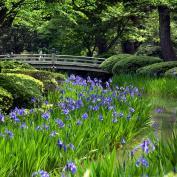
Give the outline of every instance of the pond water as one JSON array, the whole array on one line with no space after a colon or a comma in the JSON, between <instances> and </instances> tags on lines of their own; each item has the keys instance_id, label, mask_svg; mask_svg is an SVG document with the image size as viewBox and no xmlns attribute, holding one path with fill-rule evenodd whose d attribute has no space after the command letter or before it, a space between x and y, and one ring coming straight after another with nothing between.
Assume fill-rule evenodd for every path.
<instances>
[{"instance_id":1,"label":"pond water","mask_svg":"<svg viewBox=\"0 0 177 177\"><path fill-rule=\"evenodd\" d=\"M158 137L163 139L167 139L172 132L172 128L175 124L177 121L177 99L161 98L160 98L155 97L151 99L151 104L153 105L152 118L154 122L154 128L158 134Z\"/></svg>"}]
</instances>

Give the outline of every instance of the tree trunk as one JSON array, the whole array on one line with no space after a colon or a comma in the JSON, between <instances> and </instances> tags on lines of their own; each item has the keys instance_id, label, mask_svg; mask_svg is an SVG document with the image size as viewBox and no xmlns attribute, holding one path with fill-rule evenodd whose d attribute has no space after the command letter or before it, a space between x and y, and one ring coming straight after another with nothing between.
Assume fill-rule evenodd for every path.
<instances>
[{"instance_id":1,"label":"tree trunk","mask_svg":"<svg viewBox=\"0 0 177 177\"><path fill-rule=\"evenodd\" d=\"M164 6L160 6L158 7L159 17L159 29L160 41L160 45L162 53L162 57L165 61L176 60L177 58L175 53L173 47L171 39L170 24L170 9L168 7Z\"/></svg>"}]
</instances>

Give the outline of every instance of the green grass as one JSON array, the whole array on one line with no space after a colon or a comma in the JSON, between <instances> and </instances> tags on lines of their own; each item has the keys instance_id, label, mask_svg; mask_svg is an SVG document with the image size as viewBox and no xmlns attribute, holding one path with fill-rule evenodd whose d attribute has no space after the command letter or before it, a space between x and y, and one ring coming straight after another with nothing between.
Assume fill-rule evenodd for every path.
<instances>
[{"instance_id":1,"label":"green grass","mask_svg":"<svg viewBox=\"0 0 177 177\"><path fill-rule=\"evenodd\" d=\"M164 78L166 77L161 78L157 78L145 76L131 75L115 75L117 76L113 76L113 85L116 86L114 85L124 86L132 84L132 85L137 87L141 89L144 93L145 94L149 96L164 97L176 98L177 96L177 79L173 78Z\"/></svg>"},{"instance_id":2,"label":"green grass","mask_svg":"<svg viewBox=\"0 0 177 177\"><path fill-rule=\"evenodd\" d=\"M127 144L132 142L136 137L144 133L150 126L150 106L136 95L131 96L128 92L122 96L123 90L113 91L109 89L105 90L100 87L93 87L93 89L88 86L74 85L67 81L60 90L50 93L48 97L49 105L44 107L43 109L34 109L34 111L21 116L17 115L20 120L20 122L12 120L6 115L5 122L0 124L0 129L4 137L0 137L1 141L0 146L0 152L2 153L0 157L0 176L4 177L8 176L19 177L26 177L31 176L32 173L41 169L48 171L53 176L57 173L56 177L61 173L68 161L74 161L80 169L85 160L93 161L110 152L114 149L119 149L122 145L122 139L124 139ZM68 103L71 98L73 103L81 99L83 103L83 106L70 112L66 116L58 105L62 103L68 104ZM112 100L110 106L114 106L114 110L109 110L107 105L101 105L103 99L110 99ZM64 148L60 149L56 142L60 139L67 147L67 151L65 152ZM44 112L50 112L50 118L47 120L41 117ZM65 125L63 128L56 124L56 119L61 119ZM14 136L11 138L5 132L7 129L13 132ZM89 106L95 106L98 105L98 110L91 110ZM76 150L72 150L69 146L70 143L74 144ZM88 113L88 118L84 120L82 117L84 113ZM57 132L56 136L52 137L50 135L53 130ZM27 128L20 128L22 123L26 124ZM130 113L130 107L134 108L135 112ZM83 123L80 125L76 124L79 119ZM118 114L117 118L113 115L114 111ZM103 115L103 120L99 120L100 115ZM123 113L123 117L119 117L119 113ZM44 125L50 126L45 130ZM130 114L129 119L126 117ZM65 92L62 94L62 89ZM91 100L88 98L94 98ZM129 89L132 90L131 86ZM114 122L112 121L118 119Z\"/></svg>"},{"instance_id":3,"label":"green grass","mask_svg":"<svg viewBox=\"0 0 177 177\"><path fill-rule=\"evenodd\" d=\"M45 170L50 174L50 177L57 177L63 174L68 177L77 176L86 176L87 173L89 177L104 177L141 176L145 175L154 176L164 176L165 174L172 173L176 168L176 151L177 147L176 140L176 126L172 137L167 141L157 141L153 135L150 137L155 145L156 149L148 154L139 151L133 158L130 158L130 152L134 147L138 145L142 138L146 138L152 133L151 122L151 106L149 101L140 96L138 88L131 85L137 85L138 87L145 86L144 90L145 92L148 86L143 77L141 81L134 77L128 76L113 77L113 87L117 84L120 86L112 90L110 87L104 88L100 86L94 86L94 83L88 79L87 86L85 81L80 78L70 78L73 82L67 80L58 90L49 93L46 99L48 103L45 102L40 110L37 106L32 110L22 110L16 109L14 113L17 117L15 119L6 114L4 122L0 120L0 177L31 177L34 171ZM136 167L137 160L142 154L148 161L150 167ZM65 169L66 164L71 161L77 165L77 172L73 174ZM156 87L164 80L153 80L149 78L148 83L159 82ZM48 113L50 118L44 118L44 113ZM59 139L63 144L61 147L57 144ZM89 117L83 118L84 113L87 113ZM60 118L60 125L55 122ZM73 150L70 144L75 145ZM50 135L55 131L55 136ZM9 130L14 134L12 135L7 130ZM78 120L82 123L78 125ZM21 127L25 122L25 127Z\"/></svg>"}]
</instances>

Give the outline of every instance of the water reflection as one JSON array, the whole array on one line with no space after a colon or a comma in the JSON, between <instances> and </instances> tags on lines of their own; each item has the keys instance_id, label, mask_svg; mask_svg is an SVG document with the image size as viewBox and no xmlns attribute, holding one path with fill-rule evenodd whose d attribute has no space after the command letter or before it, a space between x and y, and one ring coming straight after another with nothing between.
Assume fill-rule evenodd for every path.
<instances>
[{"instance_id":1,"label":"water reflection","mask_svg":"<svg viewBox=\"0 0 177 177\"><path fill-rule=\"evenodd\" d=\"M150 100L153 107L152 116L153 122L154 120L153 128L154 128L156 133L157 133L159 138L161 138L165 139L169 137L171 135L172 131L172 127L176 126L177 129L176 123L177 125L177 100L173 99L158 98L154 98Z\"/></svg>"}]
</instances>

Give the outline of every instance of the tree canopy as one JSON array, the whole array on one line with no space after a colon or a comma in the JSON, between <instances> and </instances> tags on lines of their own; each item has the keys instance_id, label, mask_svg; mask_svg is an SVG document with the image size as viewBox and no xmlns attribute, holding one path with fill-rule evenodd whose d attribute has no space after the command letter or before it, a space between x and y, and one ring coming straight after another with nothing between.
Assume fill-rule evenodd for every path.
<instances>
[{"instance_id":1,"label":"tree canopy","mask_svg":"<svg viewBox=\"0 0 177 177\"><path fill-rule=\"evenodd\" d=\"M104 56L109 56L118 53L128 53L135 54L140 48L140 46L152 45L153 46L160 46L161 50L161 57L166 60L176 60L175 48L177 45L177 34L175 30L176 26L177 18L176 12L177 6L176 0L124 0L119 1L115 0L42 0L2 0L0 3L0 53L9 53L11 52L20 53L24 51L35 52L41 51L50 53L51 48L55 48L58 53L63 54L75 54L91 56L95 55Z\"/></svg>"}]
</instances>

